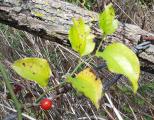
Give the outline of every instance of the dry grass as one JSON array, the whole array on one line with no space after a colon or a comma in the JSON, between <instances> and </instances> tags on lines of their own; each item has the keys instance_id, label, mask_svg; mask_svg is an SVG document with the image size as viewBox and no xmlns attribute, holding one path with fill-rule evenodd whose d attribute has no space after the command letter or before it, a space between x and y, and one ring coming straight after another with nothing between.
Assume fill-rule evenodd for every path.
<instances>
[{"instance_id":1,"label":"dry grass","mask_svg":"<svg viewBox=\"0 0 154 120\"><path fill-rule=\"evenodd\" d=\"M31 117L30 119L36 118L38 120L85 120L89 119L96 120L116 120L117 116L114 111L106 96L103 97L101 101L101 108L98 110L93 106L89 100L80 94L76 93L75 90L71 89L66 93L54 100L54 108L46 112L41 110L40 110L38 106L32 107L28 107L38 96L46 90L41 88L38 85L32 82L24 80L14 73L8 65L6 61L12 62L20 58L27 57L42 57L48 60L52 69L55 78L54 80L50 80L49 87L52 87L58 84L64 80L63 76L67 73L71 73L77 64L78 59L78 55L69 48L60 45L52 42L46 41L22 31L17 30L4 25L0 25L0 58L6 66L9 74L12 80L12 86L15 84L19 84L24 88L17 95L18 100L22 103L24 107L22 112ZM122 117L126 120L154 120L154 74L150 73L142 72L140 83L140 89L136 95L132 94L132 91L129 84L128 85L125 78L120 79L118 83L112 87L107 92L107 94L110 98ZM152 18L147 17L147 15L153 14L152 9L146 8L146 14L141 15L139 12L143 10L139 4L130 3L135 6L128 5L123 8L122 2L117 0L114 4L117 9L118 16L123 22L127 22L134 23L140 26L142 26L140 17L144 18L148 21L150 18L151 21L146 22L144 26L146 30L151 31L153 30ZM0 119L5 120L10 120L9 117L16 117L16 113L11 109L15 109L12 101L7 90L2 77L0 73ZM84 58L85 65L81 69L89 66L93 66L99 64L99 60L92 58L90 59ZM110 73L105 69L102 69L100 73L102 78L106 80L113 79L114 75ZM89 9L95 9L95 11L99 11L98 5L96 7L96 1L94 1ZM46 94L46 97L53 97L53 92ZM139 10L131 10L136 8L134 6ZM136 15L139 14L140 18ZM102 7L99 3L100 7Z\"/></svg>"}]
</instances>

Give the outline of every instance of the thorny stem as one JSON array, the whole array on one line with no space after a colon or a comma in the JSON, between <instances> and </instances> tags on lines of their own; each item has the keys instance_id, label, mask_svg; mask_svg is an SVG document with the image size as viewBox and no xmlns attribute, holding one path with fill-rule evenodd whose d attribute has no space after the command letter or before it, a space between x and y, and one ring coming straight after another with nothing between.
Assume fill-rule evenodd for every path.
<instances>
[{"instance_id":1,"label":"thorny stem","mask_svg":"<svg viewBox=\"0 0 154 120\"><path fill-rule=\"evenodd\" d=\"M16 110L17 108L18 120L22 120L21 104L20 103L17 99L15 93L14 94L13 89L10 83L10 79L9 76L6 71L5 68L1 62L0 63L0 71L3 77L4 77L4 81L10 94L13 101L14 101L15 106Z\"/></svg>"}]
</instances>

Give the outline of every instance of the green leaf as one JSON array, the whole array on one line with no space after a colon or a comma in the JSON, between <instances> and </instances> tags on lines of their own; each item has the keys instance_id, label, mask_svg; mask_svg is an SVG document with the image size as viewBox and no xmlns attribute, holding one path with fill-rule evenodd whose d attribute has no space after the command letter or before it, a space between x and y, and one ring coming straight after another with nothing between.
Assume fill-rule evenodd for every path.
<instances>
[{"instance_id":1,"label":"green leaf","mask_svg":"<svg viewBox=\"0 0 154 120\"><path fill-rule=\"evenodd\" d=\"M68 77L67 82L71 84L73 88L77 90L77 91L82 93L88 98L89 98L96 107L98 110L99 106L99 102L101 98L102 94L102 84L100 79L96 78L96 76L93 71L89 68L86 68L86 69L82 71L77 75L75 76L77 77L73 78L70 76Z\"/></svg>"},{"instance_id":2,"label":"green leaf","mask_svg":"<svg viewBox=\"0 0 154 120\"><path fill-rule=\"evenodd\" d=\"M105 6L105 10L100 14L99 19L99 26L102 30L105 35L109 35L115 32L118 27L118 21L119 20L115 19L115 12L113 7L111 3L109 5Z\"/></svg>"},{"instance_id":3,"label":"green leaf","mask_svg":"<svg viewBox=\"0 0 154 120\"><path fill-rule=\"evenodd\" d=\"M29 80L34 81L40 85L42 87L43 87L47 86L48 82L49 79L52 74L50 68L49 64L48 63L45 59L39 58L22 58L24 59L20 59L16 61L12 64L12 68L22 77Z\"/></svg>"},{"instance_id":4,"label":"green leaf","mask_svg":"<svg viewBox=\"0 0 154 120\"><path fill-rule=\"evenodd\" d=\"M69 33L69 40L72 46L72 48L80 54L80 56L88 55L89 54L93 51L95 47L95 43L93 41L94 35L90 33L91 31L90 27L84 23L84 22L81 18L78 20L74 20L73 18L73 23L74 23L72 27L70 28Z\"/></svg>"},{"instance_id":5,"label":"green leaf","mask_svg":"<svg viewBox=\"0 0 154 120\"><path fill-rule=\"evenodd\" d=\"M103 52L97 52L96 55L97 57L101 57L106 60L108 68L110 71L115 73L122 74L128 78L132 85L134 93L136 93L136 92L138 88L138 82L140 71L140 64L138 59L136 55L133 51L123 44L121 43L113 43L109 45L108 45Z\"/></svg>"}]
</instances>

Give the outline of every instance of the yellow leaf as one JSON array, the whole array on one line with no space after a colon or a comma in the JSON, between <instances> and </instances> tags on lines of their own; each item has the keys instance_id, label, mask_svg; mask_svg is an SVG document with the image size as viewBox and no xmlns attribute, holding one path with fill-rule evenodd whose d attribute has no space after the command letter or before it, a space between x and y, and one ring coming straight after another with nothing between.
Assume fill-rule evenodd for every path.
<instances>
[{"instance_id":1,"label":"yellow leaf","mask_svg":"<svg viewBox=\"0 0 154 120\"><path fill-rule=\"evenodd\" d=\"M39 58L22 58L24 59L20 59L16 61L12 64L12 68L22 77L29 80L37 82L40 86L45 87L43 86L47 86L48 82L49 79L52 73L51 72L50 67L48 63L45 59Z\"/></svg>"},{"instance_id":2,"label":"yellow leaf","mask_svg":"<svg viewBox=\"0 0 154 120\"><path fill-rule=\"evenodd\" d=\"M69 31L69 35L68 38L72 46L72 48L80 54L80 56L84 56L89 54L94 50L95 46L95 44L93 40L95 36L91 33L91 30L89 26L84 23L84 20L80 18L81 19L77 20L73 19L73 23L74 23L72 27L71 27Z\"/></svg>"},{"instance_id":3,"label":"yellow leaf","mask_svg":"<svg viewBox=\"0 0 154 120\"><path fill-rule=\"evenodd\" d=\"M101 98L102 94L102 89L103 89L101 81L99 78L97 78L93 71L89 68L86 68L86 69L82 71L78 74L77 74L75 78L73 78L70 76L68 77L67 82L71 84L73 88L77 90L77 91L82 93L88 98L89 98L96 107L98 110L99 106L99 102Z\"/></svg>"},{"instance_id":4,"label":"yellow leaf","mask_svg":"<svg viewBox=\"0 0 154 120\"><path fill-rule=\"evenodd\" d=\"M140 72L140 64L138 58L134 52L126 46L124 44L120 43L113 43L109 45L108 45L103 52L98 52L95 54L99 57L101 57L106 61L108 68L110 71L115 73L122 74L128 78L131 83L133 88L133 92L136 93L138 88L138 83Z\"/></svg>"}]
</instances>

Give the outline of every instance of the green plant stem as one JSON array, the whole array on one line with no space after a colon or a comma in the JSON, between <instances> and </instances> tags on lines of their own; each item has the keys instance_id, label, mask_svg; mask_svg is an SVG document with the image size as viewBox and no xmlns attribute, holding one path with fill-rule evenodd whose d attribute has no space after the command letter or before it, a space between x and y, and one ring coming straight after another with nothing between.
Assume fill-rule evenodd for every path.
<instances>
[{"instance_id":1,"label":"green plant stem","mask_svg":"<svg viewBox=\"0 0 154 120\"><path fill-rule=\"evenodd\" d=\"M38 103L49 91L53 91L54 90L58 87L60 87L66 84L66 81L62 82L59 84L51 88L50 88L44 92L44 93L40 95L40 97L36 99L35 104L39 104ZM81 60L80 58L78 64L75 68L71 73L70 75L72 76L76 71L83 63Z\"/></svg>"},{"instance_id":2,"label":"green plant stem","mask_svg":"<svg viewBox=\"0 0 154 120\"><path fill-rule=\"evenodd\" d=\"M75 68L71 73L70 75L72 76L83 63L80 58L78 64Z\"/></svg>"},{"instance_id":3,"label":"green plant stem","mask_svg":"<svg viewBox=\"0 0 154 120\"><path fill-rule=\"evenodd\" d=\"M37 104L49 91L52 91L59 87L64 86L62 85L66 84L66 81L65 81L63 82L62 82L59 84L51 88L50 88L44 92L44 93L40 95L40 97L36 99L35 104Z\"/></svg>"},{"instance_id":4,"label":"green plant stem","mask_svg":"<svg viewBox=\"0 0 154 120\"><path fill-rule=\"evenodd\" d=\"M3 77L4 77L4 81L9 92L13 101L14 101L15 107L17 111L18 116L18 120L22 120L21 104L20 103L17 99L15 93L14 94L13 89L10 83L10 79L9 76L6 71L5 68L1 62L0 63L0 71Z\"/></svg>"},{"instance_id":5,"label":"green plant stem","mask_svg":"<svg viewBox=\"0 0 154 120\"><path fill-rule=\"evenodd\" d=\"M98 52L104 40L105 41L106 40L106 36L105 34L101 41L96 51L96 54Z\"/></svg>"}]
</instances>

